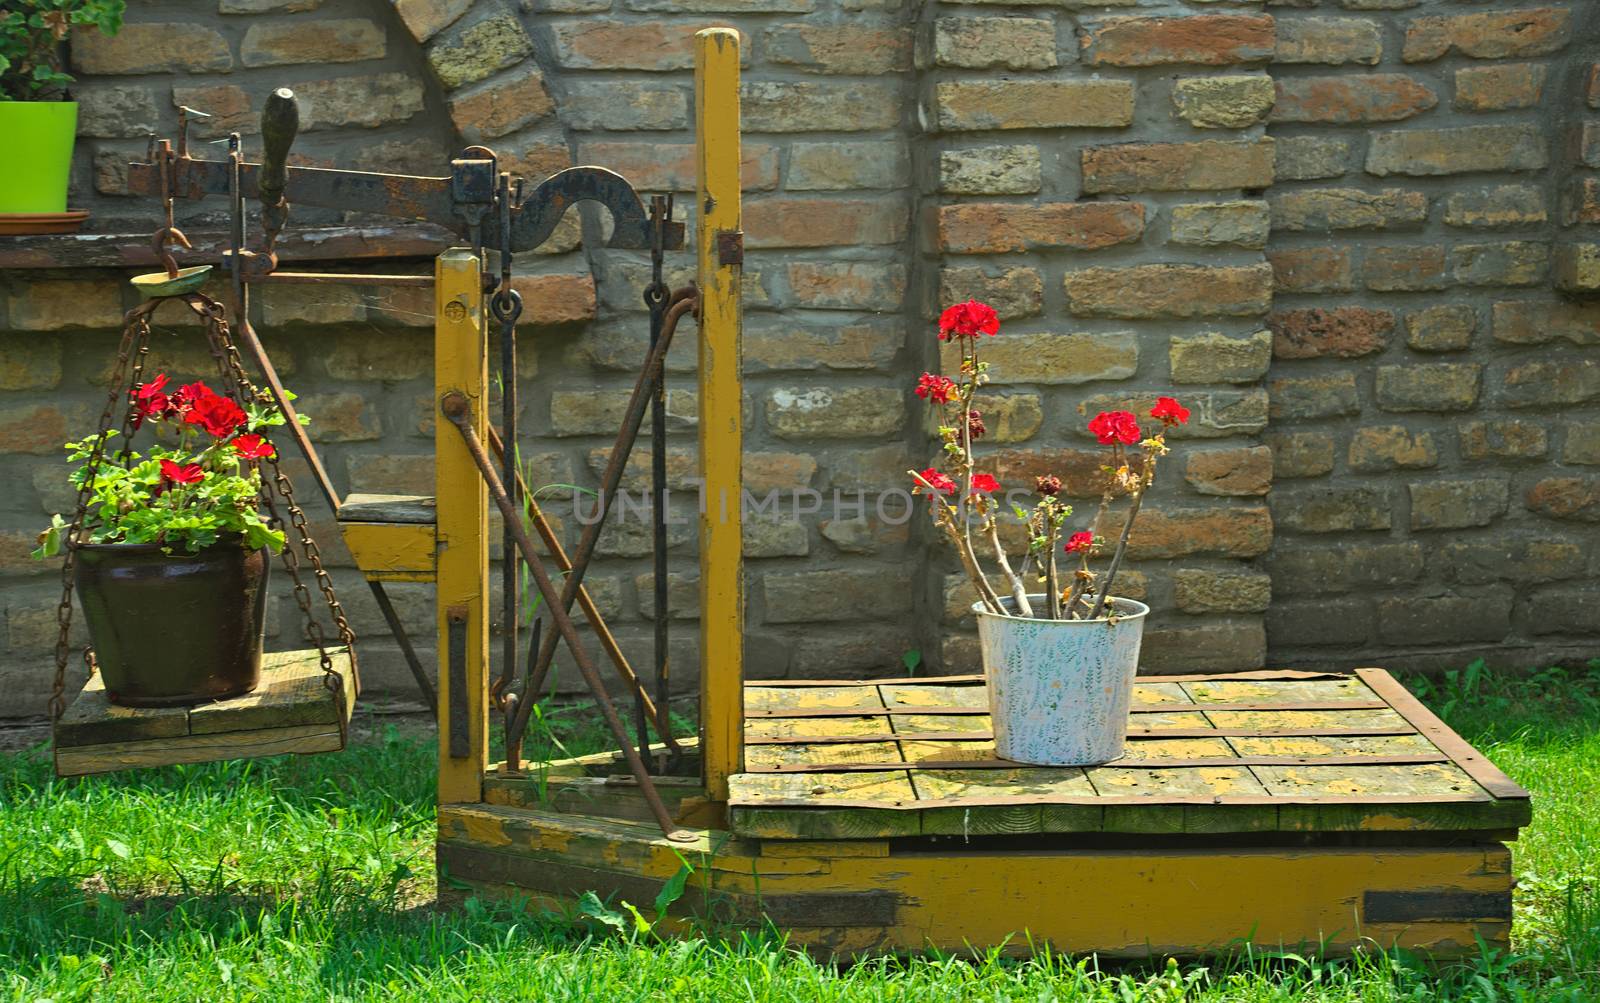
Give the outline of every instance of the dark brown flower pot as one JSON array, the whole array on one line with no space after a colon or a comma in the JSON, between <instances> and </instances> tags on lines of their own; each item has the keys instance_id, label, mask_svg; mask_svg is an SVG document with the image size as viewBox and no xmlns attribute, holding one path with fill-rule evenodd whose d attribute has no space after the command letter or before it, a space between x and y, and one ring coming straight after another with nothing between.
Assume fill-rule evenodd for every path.
<instances>
[{"instance_id":1,"label":"dark brown flower pot","mask_svg":"<svg viewBox=\"0 0 1600 1003\"><path fill-rule=\"evenodd\" d=\"M163 553L159 545L88 544L77 547L75 581L96 657L110 702L130 706L160 706L190 704L248 693L259 684L269 551L245 551L236 539L225 539L198 553Z\"/></svg>"}]
</instances>

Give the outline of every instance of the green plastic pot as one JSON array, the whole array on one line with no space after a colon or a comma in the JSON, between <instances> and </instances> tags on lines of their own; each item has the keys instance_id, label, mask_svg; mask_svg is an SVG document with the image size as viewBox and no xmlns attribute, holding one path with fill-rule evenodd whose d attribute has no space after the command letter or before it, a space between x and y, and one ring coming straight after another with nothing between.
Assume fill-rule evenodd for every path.
<instances>
[{"instance_id":1,"label":"green plastic pot","mask_svg":"<svg viewBox=\"0 0 1600 1003\"><path fill-rule=\"evenodd\" d=\"M75 102L45 101L0 101L0 213L60 213L66 211L67 191L74 144L78 107Z\"/></svg>"}]
</instances>

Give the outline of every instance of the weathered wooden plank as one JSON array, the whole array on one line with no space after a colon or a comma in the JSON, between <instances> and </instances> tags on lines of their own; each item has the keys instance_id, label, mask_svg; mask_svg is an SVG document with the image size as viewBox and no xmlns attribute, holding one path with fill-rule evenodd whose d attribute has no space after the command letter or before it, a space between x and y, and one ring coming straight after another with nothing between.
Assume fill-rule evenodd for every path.
<instances>
[{"instance_id":1,"label":"weathered wooden plank","mask_svg":"<svg viewBox=\"0 0 1600 1003\"><path fill-rule=\"evenodd\" d=\"M1428 754L1405 756L1324 756L1317 757L1275 756L1228 756L1184 758L1140 758L1126 756L1104 765L1127 769L1188 769L1218 767L1292 766L1353 766L1419 764L1446 764L1450 762L1443 754L1436 751ZM970 751L972 758L868 759L851 762L824 759L818 762L784 762L777 760L760 765L750 764L749 773L792 773L883 770L911 766L926 770L996 771L1014 769L1025 764L993 757L993 748L981 747Z\"/></svg>"},{"instance_id":2,"label":"weathered wooden plank","mask_svg":"<svg viewBox=\"0 0 1600 1003\"><path fill-rule=\"evenodd\" d=\"M905 770L888 771L821 773L793 775L740 773L730 778L730 804L800 799L820 807L828 807L830 801L841 800L883 802L890 805L915 802L916 794Z\"/></svg>"},{"instance_id":3,"label":"weathered wooden plank","mask_svg":"<svg viewBox=\"0 0 1600 1003\"><path fill-rule=\"evenodd\" d=\"M747 744L778 741L788 742L841 741L855 742L893 737L894 733L884 717L858 717L815 719L752 718L747 716L745 722L745 740Z\"/></svg>"},{"instance_id":4,"label":"weathered wooden plank","mask_svg":"<svg viewBox=\"0 0 1600 1003\"><path fill-rule=\"evenodd\" d=\"M1100 796L1133 796L1162 799L1203 797L1218 798L1242 795L1266 796L1270 792L1258 782L1249 769L1241 767L1202 767L1171 770L1123 767L1110 765L1084 768L1086 779Z\"/></svg>"},{"instance_id":5,"label":"weathered wooden plank","mask_svg":"<svg viewBox=\"0 0 1600 1003\"><path fill-rule=\"evenodd\" d=\"M1204 713L1197 711L1174 711L1150 712L1141 716L1137 722L1139 729L1167 728L1181 728L1195 730L1205 730L1212 729L1213 725ZM1134 734L1136 729L1130 728L1130 734Z\"/></svg>"},{"instance_id":6,"label":"weathered wooden plank","mask_svg":"<svg viewBox=\"0 0 1600 1003\"><path fill-rule=\"evenodd\" d=\"M787 689L754 684L745 688L745 713L750 717L779 715L801 717L819 713L861 711L869 710L881 713L883 706L876 687L870 684Z\"/></svg>"},{"instance_id":7,"label":"weathered wooden plank","mask_svg":"<svg viewBox=\"0 0 1600 1003\"><path fill-rule=\"evenodd\" d=\"M1297 766L1262 766L1255 769L1255 774L1274 794L1289 796L1332 794L1354 796L1374 795L1392 797L1418 795L1446 797L1481 793L1481 788L1463 771L1452 763L1435 763L1396 765L1375 764L1332 766L1314 764Z\"/></svg>"},{"instance_id":8,"label":"weathered wooden plank","mask_svg":"<svg viewBox=\"0 0 1600 1003\"><path fill-rule=\"evenodd\" d=\"M234 731L260 731L278 727L337 724L335 696L324 687L316 649L262 654L262 680L255 691L238 697L189 706L136 709L112 704L106 699L102 677L96 673L64 714L55 736L57 746L85 748L114 743L156 742L189 734L216 734ZM345 689L347 711L354 703L353 678L345 649L329 649Z\"/></svg>"},{"instance_id":9,"label":"weathered wooden plank","mask_svg":"<svg viewBox=\"0 0 1600 1003\"><path fill-rule=\"evenodd\" d=\"M878 765L879 769L892 769L902 764L899 745L895 741L880 742L813 744L767 744L753 745L746 749L745 760L747 770L751 772L773 771L782 769L823 771L869 763Z\"/></svg>"},{"instance_id":10,"label":"weathered wooden plank","mask_svg":"<svg viewBox=\"0 0 1600 1003\"><path fill-rule=\"evenodd\" d=\"M1271 712L1306 711L1336 712L1387 709L1389 705L1381 700L1306 701L1290 703L1271 701L1247 701L1204 705L1205 711L1267 711ZM882 713L891 716L938 714L954 716L988 714L987 701L936 695L933 700L925 704L903 703L883 708ZM856 706L837 708L797 708L791 707L749 710L751 718L822 718L857 714L864 708ZM1200 705L1156 702L1152 704L1132 704L1128 712L1139 715L1171 713L1175 707Z\"/></svg>"},{"instance_id":11,"label":"weathered wooden plank","mask_svg":"<svg viewBox=\"0 0 1600 1003\"><path fill-rule=\"evenodd\" d=\"M1529 793L1513 781L1444 723L1388 673L1380 669L1365 668L1357 670L1357 675L1420 732L1448 755L1482 787L1494 796L1501 798L1527 798Z\"/></svg>"},{"instance_id":12,"label":"weathered wooden plank","mask_svg":"<svg viewBox=\"0 0 1600 1003\"><path fill-rule=\"evenodd\" d=\"M986 678L980 674L950 675L872 679L803 679L763 680L758 685L773 688L792 688L879 685L938 685L983 684Z\"/></svg>"},{"instance_id":13,"label":"weathered wooden plank","mask_svg":"<svg viewBox=\"0 0 1600 1003\"><path fill-rule=\"evenodd\" d=\"M1084 769L1076 767L1013 767L989 770L949 769L913 769L908 772L919 801L935 801L950 802L975 798L1003 797L1013 799L1038 797L1041 802L1064 796L1093 796L1096 790L1086 778Z\"/></svg>"},{"instance_id":14,"label":"weathered wooden plank","mask_svg":"<svg viewBox=\"0 0 1600 1003\"><path fill-rule=\"evenodd\" d=\"M1199 704L1263 703L1270 704L1287 704L1311 702L1369 701L1375 699L1373 693L1358 679L1350 677L1327 679L1281 680L1197 680L1181 684L1184 690Z\"/></svg>"},{"instance_id":15,"label":"weathered wooden plank","mask_svg":"<svg viewBox=\"0 0 1600 1003\"><path fill-rule=\"evenodd\" d=\"M1307 758L1349 756L1403 756L1441 754L1425 737L1414 733L1395 735L1346 736L1308 736L1286 737L1279 736L1237 737L1228 738L1227 742L1243 757L1298 757Z\"/></svg>"},{"instance_id":16,"label":"weathered wooden plank","mask_svg":"<svg viewBox=\"0 0 1600 1003\"><path fill-rule=\"evenodd\" d=\"M739 836L763 839L836 840L884 839L920 835L923 817L917 812L890 810L872 806L851 806L835 809L812 807L808 801L804 807L782 806L776 809L731 805L729 813L730 829Z\"/></svg>"},{"instance_id":17,"label":"weathered wooden plank","mask_svg":"<svg viewBox=\"0 0 1600 1003\"><path fill-rule=\"evenodd\" d=\"M1404 718L1392 709L1369 708L1338 710L1275 710L1239 711L1207 710L1205 715L1217 729L1270 729L1278 731L1285 729L1322 729L1330 733L1338 733L1336 729L1348 732L1352 729L1388 729L1400 734L1416 731Z\"/></svg>"},{"instance_id":18,"label":"weathered wooden plank","mask_svg":"<svg viewBox=\"0 0 1600 1003\"><path fill-rule=\"evenodd\" d=\"M182 736L135 742L118 742L74 747L62 746L56 748L56 768L59 775L66 776L100 773L124 769L144 768L296 753L304 754L337 751L342 748L340 731L334 725L307 725L254 731Z\"/></svg>"},{"instance_id":19,"label":"weathered wooden plank","mask_svg":"<svg viewBox=\"0 0 1600 1003\"><path fill-rule=\"evenodd\" d=\"M58 747L86 746L111 742L130 742L179 736L188 734L188 707L146 708L125 707L110 703L106 695L101 674L96 673L89 678L80 694L64 712L55 729L54 740Z\"/></svg>"},{"instance_id":20,"label":"weathered wooden plank","mask_svg":"<svg viewBox=\"0 0 1600 1003\"><path fill-rule=\"evenodd\" d=\"M988 708L987 688L979 685L895 685L879 684L878 689L884 706L892 712L899 708L963 708L987 714Z\"/></svg>"},{"instance_id":21,"label":"weathered wooden plank","mask_svg":"<svg viewBox=\"0 0 1600 1003\"><path fill-rule=\"evenodd\" d=\"M1228 680L1288 680L1311 679L1332 679L1349 677L1352 673L1310 670L1276 669L1262 669L1227 672L1195 673L1165 673L1143 674L1139 677L1141 681L1180 682Z\"/></svg>"},{"instance_id":22,"label":"weathered wooden plank","mask_svg":"<svg viewBox=\"0 0 1600 1003\"><path fill-rule=\"evenodd\" d=\"M1223 759L1238 758L1226 739L1217 737L1171 739L1133 737L1126 745L1122 759L1145 760L1190 760L1198 758Z\"/></svg>"},{"instance_id":23,"label":"weathered wooden plank","mask_svg":"<svg viewBox=\"0 0 1600 1003\"><path fill-rule=\"evenodd\" d=\"M995 758L993 740L951 741L904 740L899 743L903 760L911 765L925 760L945 762L989 760Z\"/></svg>"},{"instance_id":24,"label":"weathered wooden plank","mask_svg":"<svg viewBox=\"0 0 1600 1003\"><path fill-rule=\"evenodd\" d=\"M1179 704L1190 704L1194 702L1179 682L1155 682L1144 680L1137 680L1133 689L1132 700L1135 704L1154 705Z\"/></svg>"},{"instance_id":25,"label":"weathered wooden plank","mask_svg":"<svg viewBox=\"0 0 1600 1003\"><path fill-rule=\"evenodd\" d=\"M436 497L388 494L358 493L346 496L339 505L338 517L339 521L410 524L434 524L437 519Z\"/></svg>"},{"instance_id":26,"label":"weathered wooden plank","mask_svg":"<svg viewBox=\"0 0 1600 1003\"><path fill-rule=\"evenodd\" d=\"M254 692L239 697L196 706L190 709L190 730L192 734L213 734L299 725L338 723L339 708L335 693L328 688L317 650L267 653L263 655L262 683ZM330 657L344 695L344 707L347 714L352 710L355 698L354 681L348 649L330 649Z\"/></svg>"},{"instance_id":27,"label":"weathered wooden plank","mask_svg":"<svg viewBox=\"0 0 1600 1003\"><path fill-rule=\"evenodd\" d=\"M1487 805L1520 805L1514 800L1498 801L1480 791L1475 794L1455 796L1430 795L1386 796L1303 795L1283 796L1256 794L1197 796L1164 795L1154 798L1148 795L1041 796L1037 795L976 797L953 801L885 801L841 796L826 802L829 808L884 809L911 813L933 807L994 806L1024 805L1033 803L1071 805L1125 805L1129 806L1166 805L1238 806L1339 805L1376 807L1381 810L1425 804L1458 804L1476 802ZM735 807L774 809L811 809L820 803L804 797L773 797L742 799ZM1089 767L1085 770L1105 769L1101 767Z\"/></svg>"},{"instance_id":28,"label":"weathered wooden plank","mask_svg":"<svg viewBox=\"0 0 1600 1003\"><path fill-rule=\"evenodd\" d=\"M906 736L931 733L959 733L973 735L988 735L991 731L991 721L988 715L953 715L935 714L931 715L900 715L887 719L896 734Z\"/></svg>"},{"instance_id":29,"label":"weathered wooden plank","mask_svg":"<svg viewBox=\"0 0 1600 1003\"><path fill-rule=\"evenodd\" d=\"M1293 803L1286 799L1279 809L1279 829L1292 832L1406 832L1493 833L1514 831L1531 821L1531 802L1525 799L1496 800L1485 796L1480 799L1456 801L1421 800L1413 799L1408 803L1396 803L1391 800L1353 798L1345 803Z\"/></svg>"},{"instance_id":30,"label":"weathered wooden plank","mask_svg":"<svg viewBox=\"0 0 1600 1003\"><path fill-rule=\"evenodd\" d=\"M437 543L435 527L431 524L340 521L338 525L347 548L365 577L371 580L390 581L433 581L437 570Z\"/></svg>"},{"instance_id":31,"label":"weathered wooden plank","mask_svg":"<svg viewBox=\"0 0 1600 1003\"><path fill-rule=\"evenodd\" d=\"M886 726L880 726L881 729L857 735L818 735L799 738L794 737L750 736L747 731L746 745L773 744L793 744L800 742L811 744L848 744L866 741L892 741L904 739L918 741L960 741L964 740L992 742L993 735L986 731L914 732L903 734L891 730Z\"/></svg>"}]
</instances>

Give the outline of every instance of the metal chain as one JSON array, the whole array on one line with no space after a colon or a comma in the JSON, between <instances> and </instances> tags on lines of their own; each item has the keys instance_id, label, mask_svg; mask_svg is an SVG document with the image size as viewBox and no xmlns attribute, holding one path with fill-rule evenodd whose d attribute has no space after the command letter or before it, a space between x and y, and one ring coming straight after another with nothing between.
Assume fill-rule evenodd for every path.
<instances>
[{"instance_id":1,"label":"metal chain","mask_svg":"<svg viewBox=\"0 0 1600 1003\"><path fill-rule=\"evenodd\" d=\"M126 313L116 362L109 381L110 389L98 423L96 441L85 465L72 520L63 542L62 595L57 607L58 635L55 650L56 665L48 711L52 722L58 722L65 709L65 672L71 649L70 634L75 583L76 550L86 528L87 511L119 398L123 399L124 415L120 433L124 439L122 455L126 459L135 413L131 398L138 388L148 350L149 318L158 301L150 301ZM91 648L86 646L83 658L90 673L96 668ZM128 379L130 360L133 360L132 379Z\"/></svg>"},{"instance_id":2,"label":"metal chain","mask_svg":"<svg viewBox=\"0 0 1600 1003\"><path fill-rule=\"evenodd\" d=\"M359 677L354 646L355 637L321 558L320 549L312 537L306 515L294 496L292 484L279 465L276 449L265 461L272 469L271 485L264 480L261 497L274 523L294 530L300 548L310 563L320 592L330 611L341 644L345 646L359 693ZM232 338L221 303L193 293L189 305L205 318L213 355L218 359L224 383L237 395L259 404L271 403L271 396L253 386L243 366L242 359ZM287 539L280 556L282 564L292 580L295 599L306 619L307 637L317 646L324 686L337 697L343 710L344 693L342 680L334 669L327 647L326 633L313 612L309 591L299 574L300 560ZM284 501L290 520L286 524L272 498L273 488ZM342 712L339 716L342 740L347 738L345 716Z\"/></svg>"}]
</instances>

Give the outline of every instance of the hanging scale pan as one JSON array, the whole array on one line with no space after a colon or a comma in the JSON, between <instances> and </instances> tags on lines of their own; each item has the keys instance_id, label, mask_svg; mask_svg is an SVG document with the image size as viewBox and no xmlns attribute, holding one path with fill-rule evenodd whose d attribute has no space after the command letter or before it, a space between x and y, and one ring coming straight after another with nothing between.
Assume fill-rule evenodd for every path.
<instances>
[{"instance_id":1,"label":"hanging scale pan","mask_svg":"<svg viewBox=\"0 0 1600 1003\"><path fill-rule=\"evenodd\" d=\"M183 295L197 291L207 282L212 265L201 265L179 268L173 255L166 245L172 239L186 248L193 247L187 237L176 227L168 226L157 230L152 240L153 248L165 267L164 271L139 275L132 278L130 282L144 300Z\"/></svg>"}]
</instances>

